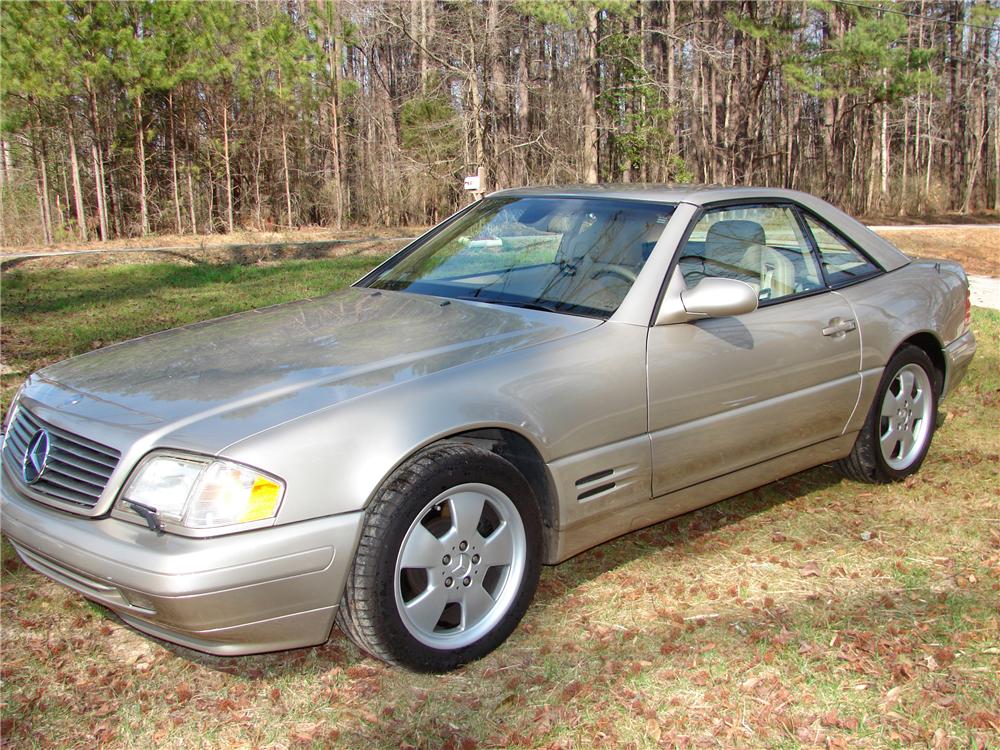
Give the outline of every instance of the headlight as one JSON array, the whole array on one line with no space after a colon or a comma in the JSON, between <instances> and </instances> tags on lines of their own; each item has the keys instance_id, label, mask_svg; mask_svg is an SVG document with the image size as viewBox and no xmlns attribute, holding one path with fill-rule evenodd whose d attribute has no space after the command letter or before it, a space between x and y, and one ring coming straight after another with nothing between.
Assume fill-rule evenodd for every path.
<instances>
[{"instance_id":1,"label":"headlight","mask_svg":"<svg viewBox=\"0 0 1000 750\"><path fill-rule=\"evenodd\" d=\"M233 462L166 455L155 455L143 461L125 488L117 503L117 508L135 513L133 502L154 510L161 520L194 529L206 529L260 521L276 516L284 491L284 484L281 480Z\"/></svg>"}]
</instances>

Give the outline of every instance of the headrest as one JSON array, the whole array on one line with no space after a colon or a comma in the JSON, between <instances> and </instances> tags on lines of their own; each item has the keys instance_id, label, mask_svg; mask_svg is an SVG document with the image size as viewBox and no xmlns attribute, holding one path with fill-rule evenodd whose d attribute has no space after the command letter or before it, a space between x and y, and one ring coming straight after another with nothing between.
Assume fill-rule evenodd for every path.
<instances>
[{"instance_id":1,"label":"headrest","mask_svg":"<svg viewBox=\"0 0 1000 750\"><path fill-rule=\"evenodd\" d=\"M665 227L664 223L653 222L647 225L645 230L639 241L642 242L657 242Z\"/></svg>"},{"instance_id":2,"label":"headrest","mask_svg":"<svg viewBox=\"0 0 1000 750\"><path fill-rule=\"evenodd\" d=\"M763 227L758 223L747 220L724 220L713 224L709 229L706 236L706 255L711 255L711 249L726 250L737 250L746 251L751 244L765 245L765 233Z\"/></svg>"},{"instance_id":3,"label":"headrest","mask_svg":"<svg viewBox=\"0 0 1000 750\"><path fill-rule=\"evenodd\" d=\"M556 213L550 217L547 228L549 232L564 234L568 232L573 228L574 222L574 217L568 213Z\"/></svg>"}]
</instances>

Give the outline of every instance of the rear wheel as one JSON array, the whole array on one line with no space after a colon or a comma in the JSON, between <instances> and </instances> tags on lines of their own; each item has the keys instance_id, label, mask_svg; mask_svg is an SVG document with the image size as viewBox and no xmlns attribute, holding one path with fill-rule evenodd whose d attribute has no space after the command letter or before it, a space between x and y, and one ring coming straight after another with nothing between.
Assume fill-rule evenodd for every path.
<instances>
[{"instance_id":1,"label":"rear wheel","mask_svg":"<svg viewBox=\"0 0 1000 750\"><path fill-rule=\"evenodd\" d=\"M338 624L361 648L386 661L420 671L446 671L484 656L503 642L520 621L533 596L540 571L541 521L531 488L513 465L490 451L463 445L448 445L429 449L402 466L386 483L372 503L338 615Z\"/></svg>"},{"instance_id":2,"label":"rear wheel","mask_svg":"<svg viewBox=\"0 0 1000 750\"><path fill-rule=\"evenodd\" d=\"M936 423L937 398L934 367L926 353L918 347L907 345L896 353L887 366L866 421L849 456L837 462L837 466L848 478L871 483L883 483L901 479L917 471L928 453Z\"/></svg>"}]
</instances>

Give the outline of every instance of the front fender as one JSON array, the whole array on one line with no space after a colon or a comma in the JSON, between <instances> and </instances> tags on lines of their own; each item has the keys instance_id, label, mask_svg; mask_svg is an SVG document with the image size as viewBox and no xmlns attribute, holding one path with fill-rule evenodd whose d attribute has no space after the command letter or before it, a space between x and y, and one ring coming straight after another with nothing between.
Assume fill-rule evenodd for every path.
<instances>
[{"instance_id":1,"label":"front fender","mask_svg":"<svg viewBox=\"0 0 1000 750\"><path fill-rule=\"evenodd\" d=\"M646 427L645 326L607 323L564 339L428 375L314 412L237 442L225 449L226 457L271 471L287 481L286 497L276 522L280 524L363 509L386 477L405 460L426 445L464 431L498 427L516 432L530 441L545 462L644 433Z\"/></svg>"}]
</instances>

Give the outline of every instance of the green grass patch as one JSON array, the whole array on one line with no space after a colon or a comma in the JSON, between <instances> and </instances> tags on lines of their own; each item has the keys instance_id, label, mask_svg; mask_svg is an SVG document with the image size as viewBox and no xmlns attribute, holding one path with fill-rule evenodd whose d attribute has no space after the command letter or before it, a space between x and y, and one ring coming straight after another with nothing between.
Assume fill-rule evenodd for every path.
<instances>
[{"instance_id":1,"label":"green grass patch","mask_svg":"<svg viewBox=\"0 0 1000 750\"><path fill-rule=\"evenodd\" d=\"M171 263L108 266L91 268L5 272L0 280L2 295L2 345L5 373L1 398L4 409L17 385L29 373L45 365L102 346L189 323L292 300L323 295L353 283L383 258L370 256L347 256L330 259L286 261L259 265L186 265Z\"/></svg>"},{"instance_id":2,"label":"green grass patch","mask_svg":"<svg viewBox=\"0 0 1000 750\"><path fill-rule=\"evenodd\" d=\"M945 417L921 472L904 483L872 487L844 481L827 466L813 469L682 517L627 535L544 571L536 601L509 642L479 663L445 676L410 675L365 657L337 632L323 647L239 658L205 656L137 634L102 608L27 568L2 544L2 682L0 735L13 747L341 747L345 748L668 747L997 747L1000 728L1000 401L1000 313L974 309L973 322L980 348L966 381L940 408ZM23 371L92 347L216 315L331 291L359 277L375 260L349 258L247 267L168 265L4 274L4 363Z\"/></svg>"}]
</instances>

